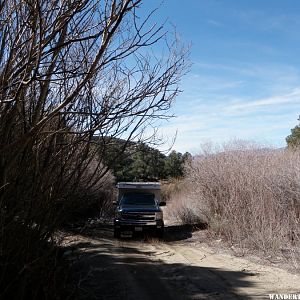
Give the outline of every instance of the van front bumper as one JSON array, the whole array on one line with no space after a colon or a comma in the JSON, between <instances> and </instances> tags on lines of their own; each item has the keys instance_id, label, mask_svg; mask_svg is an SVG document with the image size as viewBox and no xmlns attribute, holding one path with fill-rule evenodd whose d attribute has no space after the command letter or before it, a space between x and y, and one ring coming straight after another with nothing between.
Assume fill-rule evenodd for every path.
<instances>
[{"instance_id":1,"label":"van front bumper","mask_svg":"<svg viewBox=\"0 0 300 300\"><path fill-rule=\"evenodd\" d=\"M133 230L133 231L137 228L142 228L142 230L149 229L160 229L164 227L164 223L163 220L148 221L134 220L129 220L115 219L114 222L114 226L116 229L125 230Z\"/></svg>"}]
</instances>

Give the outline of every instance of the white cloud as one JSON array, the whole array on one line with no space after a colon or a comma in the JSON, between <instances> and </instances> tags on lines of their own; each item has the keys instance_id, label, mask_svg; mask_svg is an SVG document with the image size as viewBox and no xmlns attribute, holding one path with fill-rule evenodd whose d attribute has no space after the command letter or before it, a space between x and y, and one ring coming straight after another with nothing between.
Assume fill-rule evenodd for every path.
<instances>
[{"instance_id":1,"label":"white cloud","mask_svg":"<svg viewBox=\"0 0 300 300\"><path fill-rule=\"evenodd\" d=\"M219 22L215 20L210 19L212 20L208 20L208 22L207 23L216 27L218 27L222 26L222 23Z\"/></svg>"},{"instance_id":2,"label":"white cloud","mask_svg":"<svg viewBox=\"0 0 300 300\"><path fill-rule=\"evenodd\" d=\"M237 62L233 62L229 64L207 63L199 62L195 62L195 68L197 68L197 73L207 74L207 72L215 72L219 73L219 76L224 79L223 74L227 74L227 77L251 77L251 79L255 79L260 80L274 82L274 81L283 83L283 84L287 83L290 87L289 83L294 83L299 81L300 74L298 69L290 65L277 63L253 64ZM260 43L256 47L262 47Z\"/></svg>"},{"instance_id":3,"label":"white cloud","mask_svg":"<svg viewBox=\"0 0 300 300\"><path fill-rule=\"evenodd\" d=\"M297 119L300 112L300 74L295 67L278 63L270 64L252 64L244 63L222 64L198 63L194 66L193 73L186 77L182 87L184 91L178 98L173 109L174 114L179 116L160 126L160 132L166 137L173 138L177 131L177 138L173 149L182 152L189 151L197 154L203 141L211 140L220 143L235 138L257 141L281 147L285 146L285 138L297 123Z\"/></svg>"},{"instance_id":4,"label":"white cloud","mask_svg":"<svg viewBox=\"0 0 300 300\"><path fill-rule=\"evenodd\" d=\"M199 152L200 144L204 141L210 140L220 143L235 138L255 140L267 144L272 144L278 147L283 147L285 144L285 137L290 133L290 129L296 125L298 115L300 111L300 86L291 88L284 93L274 94L262 98L258 98L242 95L237 95L233 96L229 93L223 93L209 94L192 97L193 92L191 90L188 99L183 94L179 100L175 113L178 117L170 120L168 124L164 124L159 131L165 136L174 137L177 131L177 138L174 147L177 151L183 152L188 151L195 153Z\"/></svg>"},{"instance_id":5,"label":"white cloud","mask_svg":"<svg viewBox=\"0 0 300 300\"><path fill-rule=\"evenodd\" d=\"M236 111L244 109L258 109L262 107L287 104L299 104L300 102L300 88L294 88L292 91L286 94L280 95L276 95L269 97L261 99L250 101L240 101L240 103L234 104L228 107L227 111Z\"/></svg>"}]
</instances>

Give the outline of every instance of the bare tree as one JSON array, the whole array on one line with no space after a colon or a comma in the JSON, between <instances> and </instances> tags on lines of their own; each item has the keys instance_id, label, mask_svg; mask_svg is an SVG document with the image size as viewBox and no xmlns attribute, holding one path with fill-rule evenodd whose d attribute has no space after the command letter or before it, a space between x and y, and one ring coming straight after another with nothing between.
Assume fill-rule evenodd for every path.
<instances>
[{"instance_id":1,"label":"bare tree","mask_svg":"<svg viewBox=\"0 0 300 300\"><path fill-rule=\"evenodd\" d=\"M142 140L146 138L145 131L158 118L168 118L167 113L173 100L178 93L178 84L187 66L187 50L179 46L176 38L171 39L162 26L152 22L153 11L145 18L141 19L138 15L142 0L42 0L9 0L0 2L0 177L1 249L10 241L17 219L24 227L37 229L40 239L47 239L51 236L59 217L55 209L57 204L63 205L64 201L74 195L80 182L87 187L101 187L101 178L105 178L110 166L104 166L102 159L108 145L117 137L126 140L119 152L123 151L130 140Z\"/></svg>"},{"instance_id":2,"label":"bare tree","mask_svg":"<svg viewBox=\"0 0 300 300\"><path fill-rule=\"evenodd\" d=\"M70 143L78 145L79 141L89 141L94 134L105 137L141 138L143 130L153 119L166 117L165 113L178 92L178 82L186 66L186 52L178 48L175 41L171 44L166 43L169 49L166 57L152 57L144 49L166 38L161 26L148 24L151 14L143 22L136 16L141 1L6 1L1 4L1 33L0 69L1 129L0 141L1 149L1 166L0 187L7 185L6 172L24 149L39 141L53 138L53 134L67 137L67 147Z\"/></svg>"}]
</instances>

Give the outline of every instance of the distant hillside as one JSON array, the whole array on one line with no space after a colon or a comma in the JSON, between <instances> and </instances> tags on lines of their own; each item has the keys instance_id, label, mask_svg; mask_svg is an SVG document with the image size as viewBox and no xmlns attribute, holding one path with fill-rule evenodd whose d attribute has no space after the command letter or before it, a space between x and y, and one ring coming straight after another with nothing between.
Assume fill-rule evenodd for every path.
<instances>
[{"instance_id":1,"label":"distant hillside","mask_svg":"<svg viewBox=\"0 0 300 300\"><path fill-rule=\"evenodd\" d=\"M183 176L183 169L184 163L192 156L188 153L182 154L173 150L167 156L158 150L144 143L130 142L120 139L106 137L106 138L94 136L93 138L101 154L104 154L104 163L109 166L117 181L158 181L164 179L175 178Z\"/></svg>"}]
</instances>

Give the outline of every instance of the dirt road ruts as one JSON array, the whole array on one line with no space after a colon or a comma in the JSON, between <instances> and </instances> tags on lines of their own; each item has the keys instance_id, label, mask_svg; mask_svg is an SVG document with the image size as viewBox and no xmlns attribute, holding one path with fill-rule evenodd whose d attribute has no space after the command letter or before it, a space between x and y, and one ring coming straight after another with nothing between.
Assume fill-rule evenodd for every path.
<instances>
[{"instance_id":1,"label":"dirt road ruts","mask_svg":"<svg viewBox=\"0 0 300 300\"><path fill-rule=\"evenodd\" d=\"M170 226L166 228L167 233L165 241L159 241L154 238L146 238L142 236L117 240L113 238L112 225L105 225L84 231L80 234L69 235L65 244L71 249L67 254L70 259L74 261L73 269L74 275L79 281L78 295L80 299L212 299L269 299L269 294L290 293L300 293L300 276L292 274L278 268L253 263L245 259L226 254L218 254L208 247L200 244L196 245L188 241L193 233L182 226Z\"/></svg>"}]
</instances>

